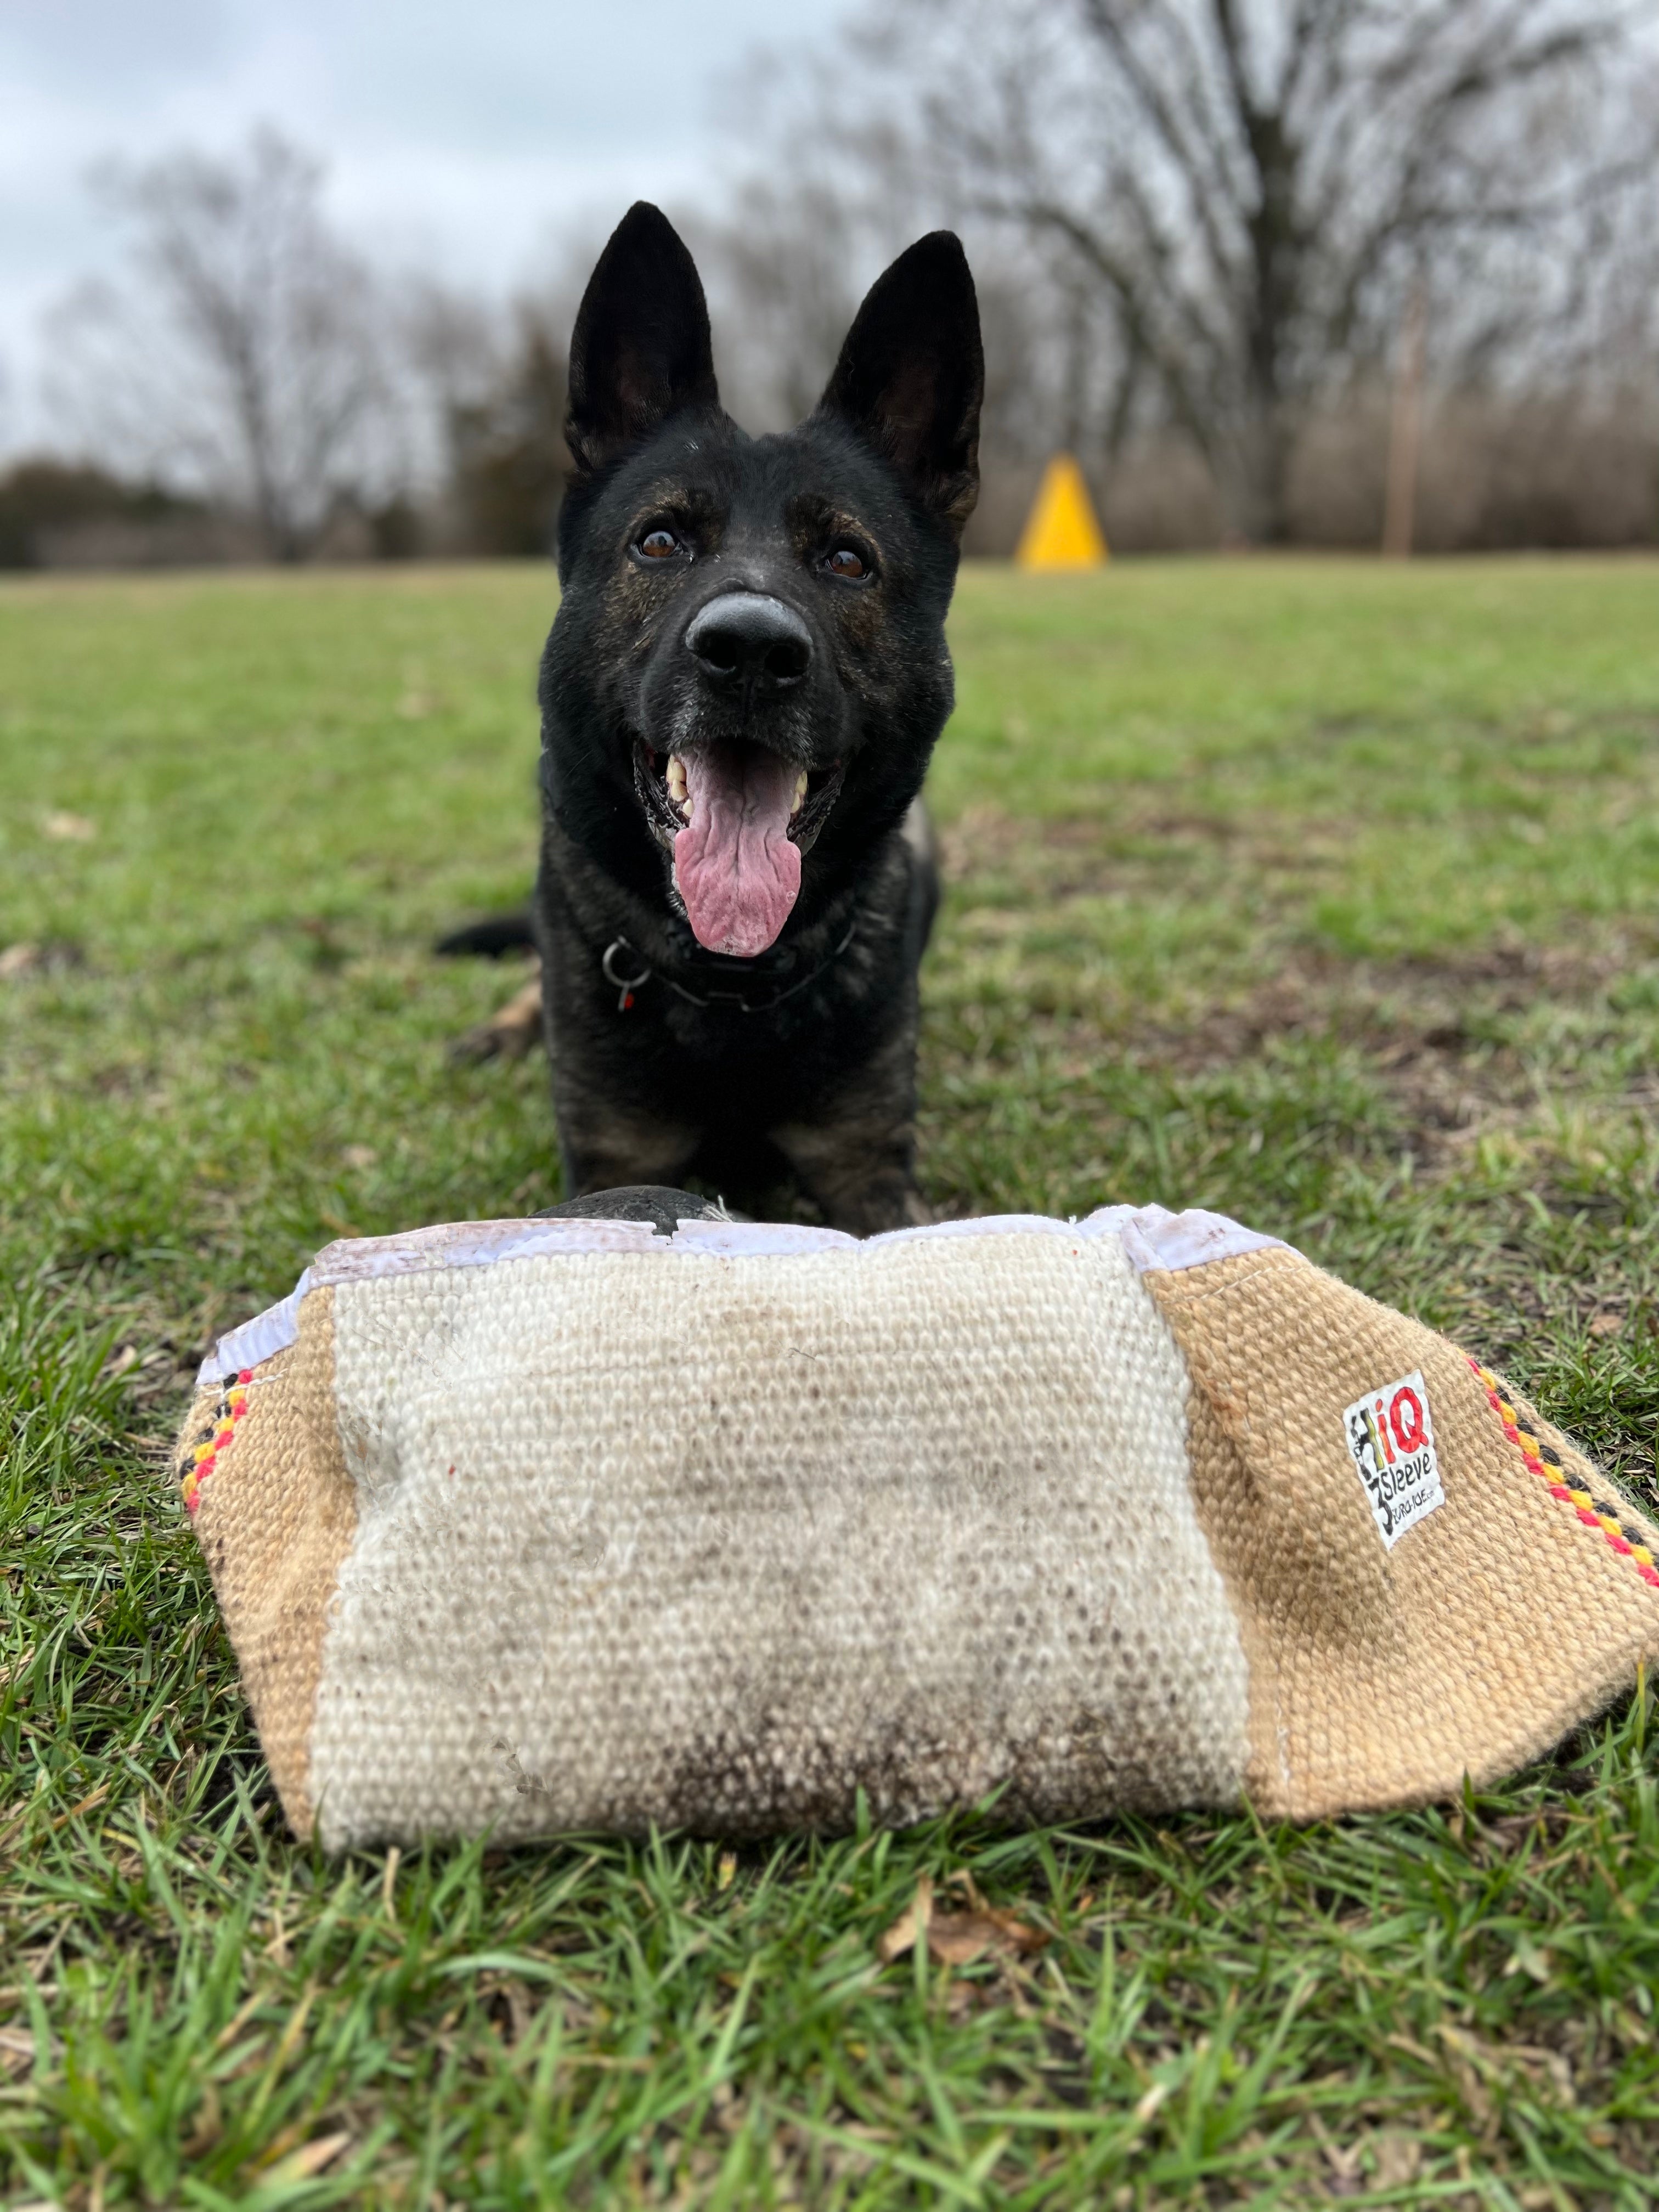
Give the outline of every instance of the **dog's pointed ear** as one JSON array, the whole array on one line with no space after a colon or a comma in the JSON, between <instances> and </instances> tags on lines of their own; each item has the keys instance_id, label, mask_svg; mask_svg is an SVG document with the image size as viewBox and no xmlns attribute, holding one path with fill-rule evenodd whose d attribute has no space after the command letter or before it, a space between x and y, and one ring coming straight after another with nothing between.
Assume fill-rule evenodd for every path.
<instances>
[{"instance_id":1,"label":"dog's pointed ear","mask_svg":"<svg viewBox=\"0 0 1659 2212\"><path fill-rule=\"evenodd\" d=\"M579 473L595 474L626 448L684 410L719 410L708 307L696 267L682 240L657 207L641 201L629 210L608 241L589 281L574 327L570 351L566 443Z\"/></svg>"},{"instance_id":2,"label":"dog's pointed ear","mask_svg":"<svg viewBox=\"0 0 1659 2212\"><path fill-rule=\"evenodd\" d=\"M983 362L976 295L965 254L955 234L938 230L910 246L878 280L857 313L817 411L848 423L870 441L896 470L915 496L959 536L977 498L979 420L983 392Z\"/></svg>"}]
</instances>

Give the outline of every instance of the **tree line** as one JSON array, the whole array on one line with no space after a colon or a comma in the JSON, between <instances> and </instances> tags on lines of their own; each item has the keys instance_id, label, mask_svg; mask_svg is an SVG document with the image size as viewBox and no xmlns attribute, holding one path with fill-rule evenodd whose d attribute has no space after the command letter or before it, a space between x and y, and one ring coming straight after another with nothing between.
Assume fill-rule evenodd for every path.
<instances>
[{"instance_id":1,"label":"tree line","mask_svg":"<svg viewBox=\"0 0 1659 2212\"><path fill-rule=\"evenodd\" d=\"M1060 446L1081 458L1121 542L1376 542L1393 445L1398 495L1401 381L1424 380L1421 435L1409 444L1420 540L1453 544L1648 538L1659 528L1659 0L915 0L856 17L828 60L757 65L738 94L749 137L763 115L752 169L722 204L676 210L709 283L728 405L751 428L779 428L809 408L869 276L921 230L945 222L963 232L980 281L988 349L983 550L1005 550L1041 459ZM370 264L328 219L321 162L268 129L236 155L107 167L97 186L127 246L122 272L72 294L54 317L52 403L66 452L0 480L0 561L42 556L87 530L105 485L105 535L291 560L328 551L536 553L546 550L562 488L564 338L592 240L571 240L569 278L502 301Z\"/></svg>"}]
</instances>

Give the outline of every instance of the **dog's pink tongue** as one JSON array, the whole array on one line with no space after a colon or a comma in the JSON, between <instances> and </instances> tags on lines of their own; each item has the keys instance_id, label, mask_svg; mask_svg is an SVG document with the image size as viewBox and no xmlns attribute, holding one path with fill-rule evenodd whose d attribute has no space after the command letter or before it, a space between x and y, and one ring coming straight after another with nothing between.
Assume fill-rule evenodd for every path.
<instances>
[{"instance_id":1,"label":"dog's pink tongue","mask_svg":"<svg viewBox=\"0 0 1659 2212\"><path fill-rule=\"evenodd\" d=\"M778 937L799 893L801 851L788 837L787 828L798 772L793 765L757 746L712 744L684 756L691 816L674 842L675 878L698 943L713 951L747 957L764 951Z\"/></svg>"}]
</instances>

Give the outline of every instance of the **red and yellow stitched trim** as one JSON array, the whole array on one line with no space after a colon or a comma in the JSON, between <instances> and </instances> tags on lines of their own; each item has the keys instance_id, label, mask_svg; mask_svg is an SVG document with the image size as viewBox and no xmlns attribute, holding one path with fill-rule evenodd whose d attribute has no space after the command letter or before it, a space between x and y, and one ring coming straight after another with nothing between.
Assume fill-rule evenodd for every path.
<instances>
[{"instance_id":1,"label":"red and yellow stitched trim","mask_svg":"<svg viewBox=\"0 0 1659 2212\"><path fill-rule=\"evenodd\" d=\"M1516 1407L1504 1395L1496 1377L1471 1356L1468 1362L1503 1423L1506 1436L1520 1449L1527 1468L1547 1481L1552 1496L1573 1506L1581 1522L1599 1528L1613 1550L1632 1559L1644 1581L1659 1589L1659 1565L1647 1543L1623 1527L1615 1507L1595 1499L1590 1492L1571 1486L1559 1454L1523 1426Z\"/></svg>"},{"instance_id":2,"label":"red and yellow stitched trim","mask_svg":"<svg viewBox=\"0 0 1659 2212\"><path fill-rule=\"evenodd\" d=\"M188 1449L181 1486L185 1508L192 1514L198 1507L200 1485L214 1469L218 1456L233 1439L235 1425L247 1410L247 1387L252 1378L252 1370L246 1368L233 1376L223 1377L221 1395L210 1425Z\"/></svg>"}]
</instances>

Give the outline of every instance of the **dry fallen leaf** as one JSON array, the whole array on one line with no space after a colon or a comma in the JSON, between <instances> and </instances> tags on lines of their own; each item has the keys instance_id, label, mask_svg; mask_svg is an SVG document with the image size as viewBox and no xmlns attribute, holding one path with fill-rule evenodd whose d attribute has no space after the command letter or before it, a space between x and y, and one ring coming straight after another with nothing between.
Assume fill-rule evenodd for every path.
<instances>
[{"instance_id":1,"label":"dry fallen leaf","mask_svg":"<svg viewBox=\"0 0 1659 2212\"><path fill-rule=\"evenodd\" d=\"M962 1913L935 1911L931 1878L921 1876L913 1904L880 1937L877 1948L884 1964L912 1950L924 1937L930 1957L946 1966L964 1966L991 1952L1011 1957L1027 1955L1044 1947L1049 1936L1006 1911L988 1905L968 1875L952 1875L951 1884L965 1888L973 1908Z\"/></svg>"},{"instance_id":2,"label":"dry fallen leaf","mask_svg":"<svg viewBox=\"0 0 1659 2212\"><path fill-rule=\"evenodd\" d=\"M1136 2104L1134 2110L1134 2118L1143 2125L1153 2117L1170 2094L1170 2085L1164 2081L1154 2081Z\"/></svg>"},{"instance_id":3,"label":"dry fallen leaf","mask_svg":"<svg viewBox=\"0 0 1659 2212\"><path fill-rule=\"evenodd\" d=\"M19 2027L0 2028L0 2068L9 2071L23 2072L33 2062L34 2041L31 2031Z\"/></svg>"},{"instance_id":4,"label":"dry fallen leaf","mask_svg":"<svg viewBox=\"0 0 1659 2212\"><path fill-rule=\"evenodd\" d=\"M71 940L49 938L42 940L19 940L0 950L0 981L15 981L27 976L73 970L84 965L84 956L79 946Z\"/></svg>"},{"instance_id":5,"label":"dry fallen leaf","mask_svg":"<svg viewBox=\"0 0 1659 2212\"><path fill-rule=\"evenodd\" d=\"M44 835L52 840L84 842L96 837L96 825L90 818L69 811L53 811L45 816L41 825Z\"/></svg>"},{"instance_id":6,"label":"dry fallen leaf","mask_svg":"<svg viewBox=\"0 0 1659 2212\"><path fill-rule=\"evenodd\" d=\"M965 1965L991 1951L1007 1956L1024 1956L1042 1948L1048 1940L1047 1935L1006 1911L988 1908L984 1911L934 1915L926 1932L930 1954L942 1963L953 1966Z\"/></svg>"},{"instance_id":7,"label":"dry fallen leaf","mask_svg":"<svg viewBox=\"0 0 1659 2212\"><path fill-rule=\"evenodd\" d=\"M1589 1323L1589 1333L1592 1337L1601 1338L1616 1334L1622 1328L1625 1316L1620 1313L1605 1310L1596 1314Z\"/></svg>"},{"instance_id":8,"label":"dry fallen leaf","mask_svg":"<svg viewBox=\"0 0 1659 2212\"><path fill-rule=\"evenodd\" d=\"M304 2179L317 2174L345 2150L354 2140L349 2131L342 2131L316 2138L285 2156L270 2169L267 2178L272 2183Z\"/></svg>"},{"instance_id":9,"label":"dry fallen leaf","mask_svg":"<svg viewBox=\"0 0 1659 2212\"><path fill-rule=\"evenodd\" d=\"M926 1930L933 1915L933 1885L931 1877L925 1874L919 1877L914 1901L878 1940L877 1951L883 1963L890 1963L913 1948L920 1934Z\"/></svg>"},{"instance_id":10,"label":"dry fallen leaf","mask_svg":"<svg viewBox=\"0 0 1659 2212\"><path fill-rule=\"evenodd\" d=\"M1382 2130L1375 2137L1376 2158L1375 2179L1380 2189L1398 2189L1416 2181L1422 2160L1423 2148L1421 2140L1389 2130Z\"/></svg>"}]
</instances>

